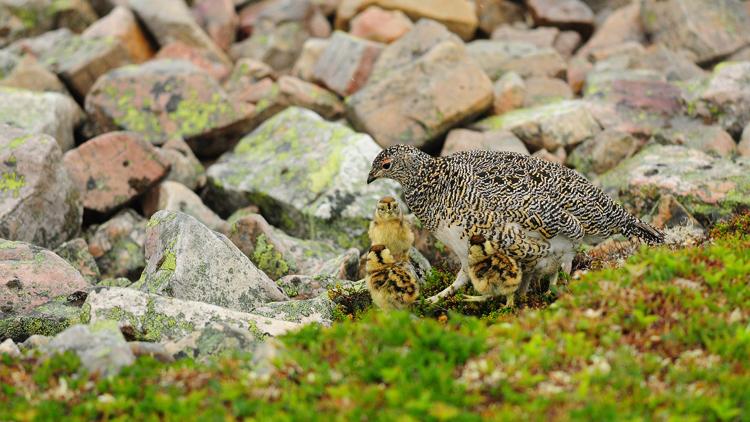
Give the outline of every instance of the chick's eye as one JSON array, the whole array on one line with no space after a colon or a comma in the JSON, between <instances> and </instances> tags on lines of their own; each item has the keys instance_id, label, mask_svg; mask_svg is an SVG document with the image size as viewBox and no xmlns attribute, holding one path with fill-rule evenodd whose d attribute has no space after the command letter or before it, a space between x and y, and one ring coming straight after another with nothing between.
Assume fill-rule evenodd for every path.
<instances>
[{"instance_id":1,"label":"chick's eye","mask_svg":"<svg viewBox=\"0 0 750 422\"><path fill-rule=\"evenodd\" d=\"M386 162L382 164L382 168L386 170L390 169L391 167L391 162Z\"/></svg>"}]
</instances>

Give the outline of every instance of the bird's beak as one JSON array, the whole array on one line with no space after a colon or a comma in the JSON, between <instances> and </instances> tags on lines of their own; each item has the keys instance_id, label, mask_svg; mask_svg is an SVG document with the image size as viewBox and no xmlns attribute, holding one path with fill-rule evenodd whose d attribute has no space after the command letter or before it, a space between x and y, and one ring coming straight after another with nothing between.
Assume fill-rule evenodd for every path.
<instances>
[{"instance_id":1,"label":"bird's beak","mask_svg":"<svg viewBox=\"0 0 750 422\"><path fill-rule=\"evenodd\" d=\"M367 184L369 184L378 178L377 172L373 171L371 171L368 176L367 180Z\"/></svg>"}]
</instances>

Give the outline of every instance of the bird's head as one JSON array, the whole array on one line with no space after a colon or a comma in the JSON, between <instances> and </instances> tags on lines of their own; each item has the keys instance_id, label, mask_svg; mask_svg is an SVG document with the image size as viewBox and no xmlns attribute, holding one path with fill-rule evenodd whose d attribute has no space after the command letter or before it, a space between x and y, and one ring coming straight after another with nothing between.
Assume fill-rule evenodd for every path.
<instances>
[{"instance_id":1,"label":"bird's head","mask_svg":"<svg viewBox=\"0 0 750 422\"><path fill-rule=\"evenodd\" d=\"M390 250L381 244L376 244L371 247L368 253L367 258L367 268L378 268L384 265L391 264L395 262L395 260L391 254Z\"/></svg>"},{"instance_id":2,"label":"bird's head","mask_svg":"<svg viewBox=\"0 0 750 422\"><path fill-rule=\"evenodd\" d=\"M399 204L396 199L390 196L383 197L378 203L376 210L376 218L381 221L385 220L389 220L398 219L401 217L401 210Z\"/></svg>"},{"instance_id":3,"label":"bird's head","mask_svg":"<svg viewBox=\"0 0 750 422\"><path fill-rule=\"evenodd\" d=\"M415 170L423 162L430 159L429 155L412 146L398 144L386 148L380 152L374 160L367 180L368 184L380 178L389 178L397 181L404 185L404 182L414 175Z\"/></svg>"},{"instance_id":4,"label":"bird's head","mask_svg":"<svg viewBox=\"0 0 750 422\"><path fill-rule=\"evenodd\" d=\"M470 258L476 260L480 260L485 258L491 255L495 252L494 248L491 242L481 235L472 235L469 240L469 252Z\"/></svg>"}]
</instances>

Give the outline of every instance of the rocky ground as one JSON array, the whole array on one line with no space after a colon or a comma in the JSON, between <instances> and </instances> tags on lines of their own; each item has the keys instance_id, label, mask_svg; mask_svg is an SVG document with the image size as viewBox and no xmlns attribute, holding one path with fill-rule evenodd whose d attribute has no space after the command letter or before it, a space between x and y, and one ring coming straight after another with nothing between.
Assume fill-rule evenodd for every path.
<instances>
[{"instance_id":1,"label":"rocky ground","mask_svg":"<svg viewBox=\"0 0 750 422\"><path fill-rule=\"evenodd\" d=\"M320 418L389 419L405 414L417 419L511 419L521 411L540 419L681 418L740 420L750 414L749 218L731 218L750 208L750 2L737 0L190 0L0 0L0 342L0 420L125 417L152 413L190 419L219 412L242 416L300 418L315 408ZM404 142L438 155L477 148L521 152L576 168L638 215L667 231L670 246L654 249L611 243L581 252L577 271L562 290L535 296L514 312L499 310L499 302L468 306L455 299L413 308L414 315L373 313L361 281L361 254L369 245L366 228L379 197L399 194L399 185L386 181L365 185L371 161L383 147ZM453 256L414 221L417 238L413 258L422 262L427 293L440 290L457 270Z\"/></svg>"}]
</instances>

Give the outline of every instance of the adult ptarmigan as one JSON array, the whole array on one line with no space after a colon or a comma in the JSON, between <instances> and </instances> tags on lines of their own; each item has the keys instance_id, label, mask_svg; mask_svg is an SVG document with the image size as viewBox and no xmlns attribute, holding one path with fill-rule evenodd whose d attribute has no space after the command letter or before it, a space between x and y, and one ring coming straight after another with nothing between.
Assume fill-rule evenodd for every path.
<instances>
[{"instance_id":1,"label":"adult ptarmigan","mask_svg":"<svg viewBox=\"0 0 750 422\"><path fill-rule=\"evenodd\" d=\"M560 268L569 273L577 245L583 242L599 241L618 233L628 237L637 237L651 244L663 243L664 235L628 212L576 171L557 164L518 153L490 151L465 151L442 157L433 157L411 146L395 145L385 149L374 159L367 182L382 178L394 179L402 185L407 206L433 234L459 257L462 267L453 285L429 299L433 301L453 293L467 282L469 239L474 235L481 235L518 262L523 274L519 293L524 294L532 279L551 276L551 284L555 281Z\"/></svg>"}]
</instances>

